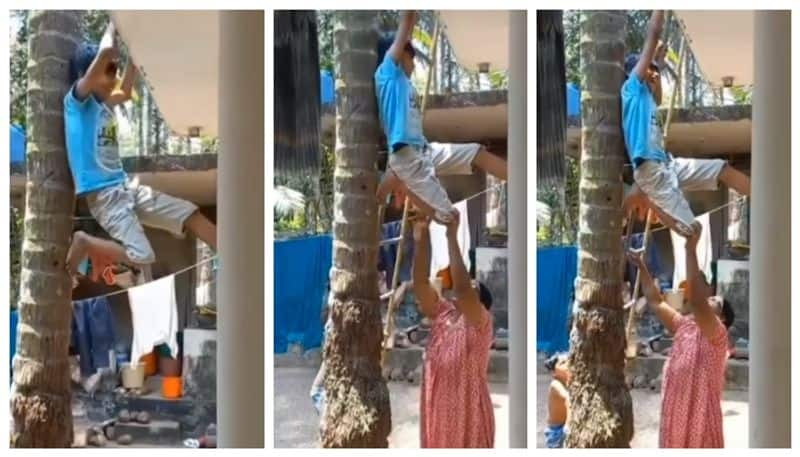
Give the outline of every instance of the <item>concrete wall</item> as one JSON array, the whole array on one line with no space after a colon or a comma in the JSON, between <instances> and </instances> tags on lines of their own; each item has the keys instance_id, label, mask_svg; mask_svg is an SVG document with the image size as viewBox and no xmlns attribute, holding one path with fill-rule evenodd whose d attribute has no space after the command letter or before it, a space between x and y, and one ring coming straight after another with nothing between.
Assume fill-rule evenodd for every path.
<instances>
[{"instance_id":1,"label":"concrete wall","mask_svg":"<svg viewBox=\"0 0 800 457\"><path fill-rule=\"evenodd\" d=\"M506 248L491 248L479 247L476 251L476 275L477 279L488 287L492 295L493 301L491 312L494 317L494 329L508 329L508 284L507 257L508 253Z\"/></svg>"}]
</instances>

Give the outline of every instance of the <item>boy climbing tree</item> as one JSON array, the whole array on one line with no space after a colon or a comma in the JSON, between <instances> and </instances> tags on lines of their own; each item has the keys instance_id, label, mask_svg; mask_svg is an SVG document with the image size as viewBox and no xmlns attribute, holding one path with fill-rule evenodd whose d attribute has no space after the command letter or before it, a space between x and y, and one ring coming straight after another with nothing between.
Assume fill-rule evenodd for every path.
<instances>
[{"instance_id":1,"label":"boy climbing tree","mask_svg":"<svg viewBox=\"0 0 800 457\"><path fill-rule=\"evenodd\" d=\"M699 229L699 223L695 222L693 213L683 192L688 191L716 190L720 182L744 195L750 195L750 178L720 159L698 159L674 158L664 147L658 110L662 97L662 87L661 74L667 49L666 44L660 41L665 19L663 10L656 10L652 12L642 53L627 55L624 66L627 78L621 89L622 107L622 121L626 147L634 169L634 186L623 202L626 212L635 211L642 219L647 208L651 208L663 223L684 237L689 237Z\"/></svg>"},{"instance_id":2,"label":"boy climbing tree","mask_svg":"<svg viewBox=\"0 0 800 457\"><path fill-rule=\"evenodd\" d=\"M488 152L486 148L477 143L459 144L429 143L423 134L422 123L416 90L410 79L415 67L414 60L417 52L411 43L412 32L417 18L417 11L406 11L402 13L396 35L380 39L378 46L378 66L374 75L375 87L381 123L386 137L389 152L388 169L377 191L378 200L383 202L391 192L401 197L406 195L423 213L441 223L446 224L452 220L456 211L436 175L470 175L474 166L502 180L507 180L507 164L503 159Z\"/></svg>"},{"instance_id":3,"label":"boy climbing tree","mask_svg":"<svg viewBox=\"0 0 800 457\"><path fill-rule=\"evenodd\" d=\"M180 236L187 230L216 250L216 226L202 215L194 204L159 192L128 178L123 168L119 153L116 122L113 107L130 100L137 70L129 56L121 83L117 78L119 55L114 27L110 24L100 46L86 43L80 45L70 63L70 75L72 87L64 99L64 108L67 154L77 197L86 199L90 212L100 225L115 241L106 240L78 231L74 233L67 259L67 268L73 276L77 274L79 264L88 256L92 262L92 280L98 280L112 265L120 263L144 269L155 261L155 254L144 232L143 225L161 229Z\"/></svg>"}]
</instances>

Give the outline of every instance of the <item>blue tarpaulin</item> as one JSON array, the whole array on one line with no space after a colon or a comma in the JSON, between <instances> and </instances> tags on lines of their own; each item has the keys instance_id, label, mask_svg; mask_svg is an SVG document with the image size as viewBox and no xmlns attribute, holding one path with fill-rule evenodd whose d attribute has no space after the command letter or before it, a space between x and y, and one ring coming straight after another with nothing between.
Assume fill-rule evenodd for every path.
<instances>
[{"instance_id":1,"label":"blue tarpaulin","mask_svg":"<svg viewBox=\"0 0 800 457\"><path fill-rule=\"evenodd\" d=\"M567 117L575 117L580 116L581 100L581 94L580 90L577 86L572 83L568 83L566 92L567 94Z\"/></svg>"},{"instance_id":2,"label":"blue tarpaulin","mask_svg":"<svg viewBox=\"0 0 800 457\"><path fill-rule=\"evenodd\" d=\"M10 164L22 164L25 160L26 140L25 131L17 125L10 125Z\"/></svg>"},{"instance_id":3,"label":"blue tarpaulin","mask_svg":"<svg viewBox=\"0 0 800 457\"><path fill-rule=\"evenodd\" d=\"M572 307L574 282L577 272L577 248L573 246L537 249L537 351L550 354L567 350L569 346L569 338L567 326L567 322Z\"/></svg>"},{"instance_id":4,"label":"blue tarpaulin","mask_svg":"<svg viewBox=\"0 0 800 457\"><path fill-rule=\"evenodd\" d=\"M15 310L10 312L10 356L9 360L10 364L10 372L13 376L13 358L16 352L17 332L18 315L18 311Z\"/></svg>"},{"instance_id":5,"label":"blue tarpaulin","mask_svg":"<svg viewBox=\"0 0 800 457\"><path fill-rule=\"evenodd\" d=\"M289 344L301 344L304 349L319 347L321 343L323 327L321 320L322 303L326 300L332 257L332 237L328 235L310 237L274 242L274 353L285 353L288 349Z\"/></svg>"},{"instance_id":6,"label":"blue tarpaulin","mask_svg":"<svg viewBox=\"0 0 800 457\"><path fill-rule=\"evenodd\" d=\"M320 80L321 82L321 105L333 104L335 100L335 86L334 79L331 73L327 71L322 71Z\"/></svg>"}]
</instances>

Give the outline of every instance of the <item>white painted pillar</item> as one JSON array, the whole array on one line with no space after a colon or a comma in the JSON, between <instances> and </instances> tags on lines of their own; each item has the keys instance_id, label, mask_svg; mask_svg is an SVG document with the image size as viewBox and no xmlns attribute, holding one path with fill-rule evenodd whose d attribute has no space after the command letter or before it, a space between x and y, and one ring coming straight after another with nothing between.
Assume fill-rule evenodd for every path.
<instances>
[{"instance_id":1,"label":"white painted pillar","mask_svg":"<svg viewBox=\"0 0 800 457\"><path fill-rule=\"evenodd\" d=\"M263 448L264 440L264 198L264 11L224 11L220 13L219 102L219 140L217 196L218 245L220 260L218 279L217 405L218 431L218 446L223 447Z\"/></svg>"},{"instance_id":2,"label":"white painted pillar","mask_svg":"<svg viewBox=\"0 0 800 457\"><path fill-rule=\"evenodd\" d=\"M790 74L791 52L790 13L777 11L756 11L754 23L754 75L751 185L752 191L751 210L750 289L749 446L761 448L789 447L791 443L791 428L790 285L790 237L791 229L790 206L790 114Z\"/></svg>"},{"instance_id":3,"label":"white painted pillar","mask_svg":"<svg viewBox=\"0 0 800 457\"><path fill-rule=\"evenodd\" d=\"M510 11L509 16L508 127L508 278L509 366L510 430L509 442L511 448L527 448L527 344L527 313L528 301L526 284L527 280L527 189L526 185L527 169L527 11Z\"/></svg>"}]
</instances>

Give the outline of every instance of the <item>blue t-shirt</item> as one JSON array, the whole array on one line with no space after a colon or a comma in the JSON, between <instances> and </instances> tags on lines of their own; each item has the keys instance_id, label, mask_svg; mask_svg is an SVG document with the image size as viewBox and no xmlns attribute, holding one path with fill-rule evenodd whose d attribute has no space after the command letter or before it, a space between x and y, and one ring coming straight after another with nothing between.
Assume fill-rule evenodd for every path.
<instances>
[{"instance_id":1,"label":"blue t-shirt","mask_svg":"<svg viewBox=\"0 0 800 457\"><path fill-rule=\"evenodd\" d=\"M423 147L427 142L422 132L421 118L415 88L403 70L387 52L386 56L375 72L374 77L378 107L381 123L391 152L395 152L404 145Z\"/></svg>"},{"instance_id":2,"label":"blue t-shirt","mask_svg":"<svg viewBox=\"0 0 800 457\"><path fill-rule=\"evenodd\" d=\"M630 158L633 164L638 167L644 160L652 160L664 162L668 159L664 149L662 131L660 126L656 104L647 84L639 79L633 71L621 88L622 105L622 121L626 147Z\"/></svg>"},{"instance_id":3,"label":"blue t-shirt","mask_svg":"<svg viewBox=\"0 0 800 457\"><path fill-rule=\"evenodd\" d=\"M127 178L119 155L117 135L117 124L114 114L110 108L91 95L82 101L76 98L73 87L64 98L64 109L66 144L68 158L77 196L123 183Z\"/></svg>"}]
</instances>

